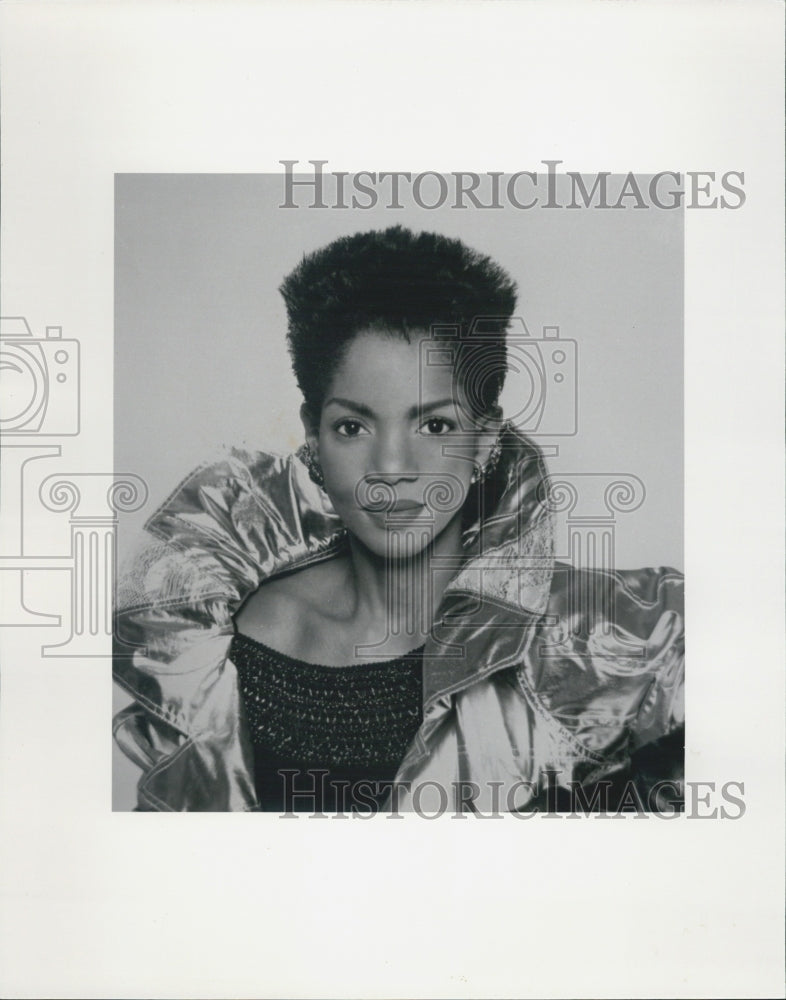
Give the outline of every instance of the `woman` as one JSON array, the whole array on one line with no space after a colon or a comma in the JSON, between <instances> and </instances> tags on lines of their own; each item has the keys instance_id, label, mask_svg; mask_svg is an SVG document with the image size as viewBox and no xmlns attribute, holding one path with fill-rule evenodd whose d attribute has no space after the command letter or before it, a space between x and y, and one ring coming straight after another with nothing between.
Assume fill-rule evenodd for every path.
<instances>
[{"instance_id":1,"label":"woman","mask_svg":"<svg viewBox=\"0 0 786 1000\"><path fill-rule=\"evenodd\" d=\"M601 790L636 808L659 808L663 782L679 762L682 682L682 579L672 570L588 574L554 563L550 504L541 456L533 444L503 420L498 401L505 377L505 332L515 308L515 285L499 266L453 239L396 228L342 238L304 259L281 287L288 311L290 352L303 399L304 447L293 457L233 452L225 461L196 470L147 522L148 540L121 581L118 603L116 677L135 700L116 720L115 738L145 772L139 784L139 808L163 810L373 811L383 809L491 812L570 807Z\"/></svg>"}]
</instances>

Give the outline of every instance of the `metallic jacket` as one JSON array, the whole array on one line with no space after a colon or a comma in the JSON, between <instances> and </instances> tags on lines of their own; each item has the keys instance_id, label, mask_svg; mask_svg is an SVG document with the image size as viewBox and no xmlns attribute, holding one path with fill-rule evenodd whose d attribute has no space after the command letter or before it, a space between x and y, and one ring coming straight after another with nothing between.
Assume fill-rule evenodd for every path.
<instances>
[{"instance_id":1,"label":"metallic jacket","mask_svg":"<svg viewBox=\"0 0 786 1000\"><path fill-rule=\"evenodd\" d=\"M635 753L674 732L683 720L683 578L676 570L599 571L573 567L554 560L553 510L541 454L533 443L508 426L502 436L502 455L494 475L484 484L477 513L462 534L466 560L445 590L423 660L423 722L397 773L399 809L430 808L444 793L452 796L450 808L470 798L476 811L533 808L546 784L589 786L624 772ZM183 481L147 522L144 541L118 580L114 675L134 701L115 717L114 734L123 751L144 770L138 785L138 809L161 811L256 810L251 746L245 730L235 668L228 656L234 630L232 617L246 598L270 577L334 556L346 545L346 532L297 455L283 456L234 450L220 462L201 467Z\"/></svg>"}]
</instances>

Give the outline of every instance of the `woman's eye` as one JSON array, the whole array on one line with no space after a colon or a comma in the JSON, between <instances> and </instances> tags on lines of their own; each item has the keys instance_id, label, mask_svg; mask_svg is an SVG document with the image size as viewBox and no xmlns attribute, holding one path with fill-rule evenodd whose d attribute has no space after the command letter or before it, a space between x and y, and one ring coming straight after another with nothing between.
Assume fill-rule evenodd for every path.
<instances>
[{"instance_id":1,"label":"woman's eye","mask_svg":"<svg viewBox=\"0 0 786 1000\"><path fill-rule=\"evenodd\" d=\"M357 437L365 430L359 421L346 419L336 425L335 429L341 436L350 437Z\"/></svg>"},{"instance_id":2,"label":"woman's eye","mask_svg":"<svg viewBox=\"0 0 786 1000\"><path fill-rule=\"evenodd\" d=\"M453 423L441 417L432 417L424 424L421 432L430 435L440 435L450 432L454 427Z\"/></svg>"}]
</instances>

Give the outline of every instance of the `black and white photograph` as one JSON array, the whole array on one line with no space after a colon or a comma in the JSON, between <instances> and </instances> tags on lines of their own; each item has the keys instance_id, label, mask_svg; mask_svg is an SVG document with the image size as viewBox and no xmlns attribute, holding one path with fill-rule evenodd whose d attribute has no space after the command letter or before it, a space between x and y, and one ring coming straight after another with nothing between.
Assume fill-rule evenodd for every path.
<instances>
[{"instance_id":1,"label":"black and white photograph","mask_svg":"<svg viewBox=\"0 0 786 1000\"><path fill-rule=\"evenodd\" d=\"M149 501L141 542L131 541L118 579L115 678L132 701L115 716L115 741L142 773L135 804L138 809L307 811L592 809L675 810L683 808L684 624L682 533L682 304L685 180L678 175L640 176L516 175L374 173L337 177L318 162L261 177L117 176L116 185L115 463L144 475ZM115 800L129 799L121 761Z\"/></svg>"},{"instance_id":2,"label":"black and white photograph","mask_svg":"<svg viewBox=\"0 0 786 1000\"><path fill-rule=\"evenodd\" d=\"M406 2L243 0L3 0L0 13L0 996L12 998L340 998L386 1000L784 997L784 435L784 7L775 0L421 0Z\"/></svg>"}]
</instances>

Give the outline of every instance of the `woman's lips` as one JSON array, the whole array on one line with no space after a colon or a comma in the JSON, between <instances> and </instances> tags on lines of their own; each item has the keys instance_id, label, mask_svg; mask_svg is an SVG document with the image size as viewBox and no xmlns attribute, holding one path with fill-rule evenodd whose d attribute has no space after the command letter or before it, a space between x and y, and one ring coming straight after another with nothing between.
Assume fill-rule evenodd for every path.
<instances>
[{"instance_id":1,"label":"woman's lips","mask_svg":"<svg viewBox=\"0 0 786 1000\"><path fill-rule=\"evenodd\" d=\"M378 522L383 524L400 523L405 523L419 517L426 509L423 503L415 501L403 501L397 501L392 507L381 509L363 508L365 512Z\"/></svg>"},{"instance_id":2,"label":"woman's lips","mask_svg":"<svg viewBox=\"0 0 786 1000\"><path fill-rule=\"evenodd\" d=\"M392 513L421 509L425 506L422 501L408 500L397 500L394 504L382 506L377 505L371 506L363 506L362 509L370 513L385 515Z\"/></svg>"}]
</instances>

